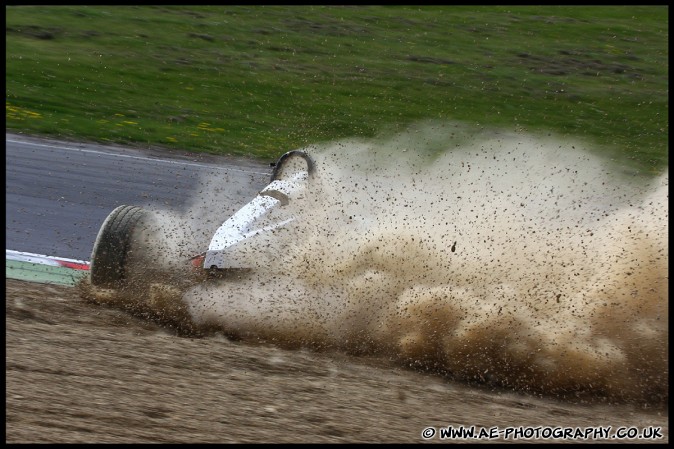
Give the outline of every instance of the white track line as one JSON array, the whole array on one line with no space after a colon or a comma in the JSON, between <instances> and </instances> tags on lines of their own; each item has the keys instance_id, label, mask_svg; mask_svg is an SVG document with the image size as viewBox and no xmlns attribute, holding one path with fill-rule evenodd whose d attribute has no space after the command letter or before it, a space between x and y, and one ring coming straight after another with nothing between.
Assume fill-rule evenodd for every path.
<instances>
[{"instance_id":1,"label":"white track line","mask_svg":"<svg viewBox=\"0 0 674 449\"><path fill-rule=\"evenodd\" d=\"M60 262L64 262L67 264L89 265L89 262L80 260L36 254L11 250L6 250L6 259L9 260L52 266L65 266Z\"/></svg>"},{"instance_id":2,"label":"white track line","mask_svg":"<svg viewBox=\"0 0 674 449\"><path fill-rule=\"evenodd\" d=\"M183 165L220 170L226 170L245 173L261 175L267 175L270 173L233 168L224 166L210 165L188 162L167 160L167 159L152 158L140 156L136 156L92 150L48 144L40 144L31 142L6 139L6 142L49 148L71 151L75 151L94 154L99 154L123 158L133 159L156 162L163 162L168 164Z\"/></svg>"}]
</instances>

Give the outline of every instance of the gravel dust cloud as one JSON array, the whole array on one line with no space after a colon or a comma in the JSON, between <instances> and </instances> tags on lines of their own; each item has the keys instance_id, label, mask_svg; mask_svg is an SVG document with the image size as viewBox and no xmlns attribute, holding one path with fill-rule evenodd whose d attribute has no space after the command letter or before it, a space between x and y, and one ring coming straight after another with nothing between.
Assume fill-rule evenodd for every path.
<instances>
[{"instance_id":1,"label":"gravel dust cloud","mask_svg":"<svg viewBox=\"0 0 674 449\"><path fill-rule=\"evenodd\" d=\"M316 159L318 177L305 196L290 204L301 218L290 226L246 244L236 255L255 269L249 274L218 283L193 286L182 297L195 323L239 338L272 342L289 347L335 348L357 354L383 354L410 366L437 371L459 380L484 382L520 390L565 396L583 392L623 400L667 401L668 388L668 172L655 179L629 175L585 150L582 142L499 131L476 132L460 124L420 125L388 139L346 140L305 149ZM213 200L200 197L190 215L192 224L208 222L211 228L180 237L192 247L207 245L208 237L227 216L205 218L215 210Z\"/></svg>"}]
</instances>

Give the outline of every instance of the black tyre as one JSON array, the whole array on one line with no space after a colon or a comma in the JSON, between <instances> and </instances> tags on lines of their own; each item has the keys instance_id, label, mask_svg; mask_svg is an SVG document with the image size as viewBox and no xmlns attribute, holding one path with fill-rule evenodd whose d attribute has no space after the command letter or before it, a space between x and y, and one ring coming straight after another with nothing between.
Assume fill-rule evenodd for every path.
<instances>
[{"instance_id":1,"label":"black tyre","mask_svg":"<svg viewBox=\"0 0 674 449\"><path fill-rule=\"evenodd\" d=\"M140 207L123 205L116 208L110 213L102 225L97 236L93 249L90 262L90 275L91 283L95 286L106 288L116 288L121 286L126 277L126 265L128 253L131 249L134 231L138 225L148 213Z\"/></svg>"},{"instance_id":2,"label":"black tyre","mask_svg":"<svg viewBox=\"0 0 674 449\"><path fill-rule=\"evenodd\" d=\"M288 172L292 172L303 169L305 168L311 178L315 171L315 165L313 159L305 152L297 150L293 150L282 155L275 164L271 177L271 181L283 178L289 174Z\"/></svg>"}]
</instances>

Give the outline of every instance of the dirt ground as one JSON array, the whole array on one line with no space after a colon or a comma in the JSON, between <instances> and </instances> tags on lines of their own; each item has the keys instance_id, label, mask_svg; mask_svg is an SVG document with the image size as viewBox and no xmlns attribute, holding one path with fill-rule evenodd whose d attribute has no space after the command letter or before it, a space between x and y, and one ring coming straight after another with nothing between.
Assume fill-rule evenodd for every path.
<instances>
[{"instance_id":1,"label":"dirt ground","mask_svg":"<svg viewBox=\"0 0 674 449\"><path fill-rule=\"evenodd\" d=\"M611 435L621 427L639 430L658 429L663 438L638 440L644 442L668 443L668 408L629 404L609 404L598 402L570 402L456 383L433 374L414 371L380 359L306 350L285 350L269 345L235 342L218 335L201 338L180 337L154 323L141 320L122 311L85 302L72 287L38 284L6 279L6 443L190 443L271 442L280 443L421 442L424 428L471 426L504 431L510 425L524 432L541 432L554 427L592 429L611 425ZM598 442L598 438L562 440L566 442ZM531 442L535 439L513 439L511 432L510 442ZM491 440L449 440L451 442L486 442ZM437 432L430 442L444 442Z\"/></svg>"}]
</instances>

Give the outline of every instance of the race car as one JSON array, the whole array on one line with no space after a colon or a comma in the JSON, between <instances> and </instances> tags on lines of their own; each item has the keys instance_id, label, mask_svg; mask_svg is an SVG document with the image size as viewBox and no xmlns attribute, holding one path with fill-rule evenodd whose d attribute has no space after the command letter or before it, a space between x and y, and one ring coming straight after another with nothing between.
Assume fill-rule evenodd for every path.
<instances>
[{"instance_id":1,"label":"race car","mask_svg":"<svg viewBox=\"0 0 674 449\"><path fill-rule=\"evenodd\" d=\"M203 274L200 279L221 276L232 270L246 269L235 255L237 247L264 234L288 225L298 218L284 207L305 191L315 175L315 162L305 151L295 150L283 154L274 165L270 181L255 197L219 226L213 235L206 250L182 262ZM152 245L143 245L145 228L151 227L152 212L137 206L121 205L113 210L103 222L94 244L90 262L90 285L102 289L124 290L129 288L165 284L179 285L186 279L174 279L176 274L163 271L156 262L162 258L161 254L150 254L153 250ZM177 275L184 278L184 270Z\"/></svg>"}]
</instances>

